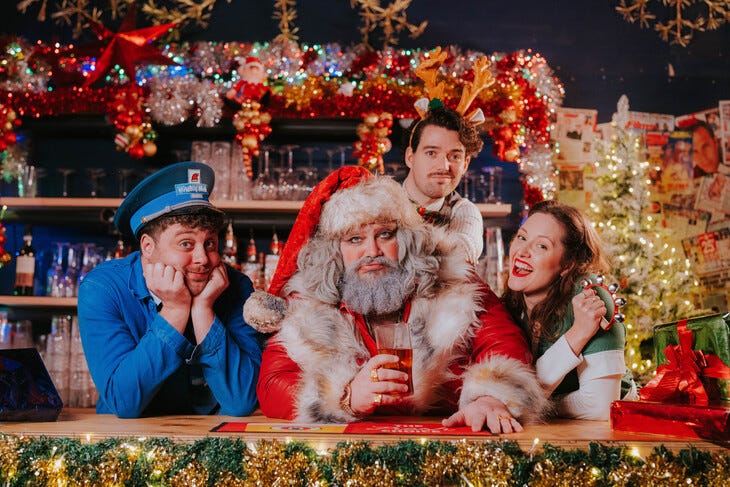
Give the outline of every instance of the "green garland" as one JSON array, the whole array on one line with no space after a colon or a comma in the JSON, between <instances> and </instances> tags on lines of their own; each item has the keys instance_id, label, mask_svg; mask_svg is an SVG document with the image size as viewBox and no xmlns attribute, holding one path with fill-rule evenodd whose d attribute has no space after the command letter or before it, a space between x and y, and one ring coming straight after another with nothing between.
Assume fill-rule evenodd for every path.
<instances>
[{"instance_id":1,"label":"green garland","mask_svg":"<svg viewBox=\"0 0 730 487\"><path fill-rule=\"evenodd\" d=\"M306 443L266 441L248 444L239 439L211 437L191 443L178 443L166 438L136 439L118 438L89 443L67 438L34 438L0 435L0 484L8 486L42 485L75 486L228 486L275 485L301 486L310 485L406 486L461 485L601 486L670 485L722 486L730 476L730 455L706 452L691 448L675 454L663 447L658 447L645 459L638 458L625 449L593 443L585 450L565 450L545 443L540 453L523 452L515 442L499 441L480 442L406 441L375 447L366 442L343 442L327 452L318 452Z\"/></svg>"}]
</instances>

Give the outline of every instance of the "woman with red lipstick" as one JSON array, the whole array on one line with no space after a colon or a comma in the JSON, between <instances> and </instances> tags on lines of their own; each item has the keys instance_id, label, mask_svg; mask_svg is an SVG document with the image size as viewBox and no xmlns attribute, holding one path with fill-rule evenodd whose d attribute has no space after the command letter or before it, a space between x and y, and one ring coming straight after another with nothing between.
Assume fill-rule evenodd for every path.
<instances>
[{"instance_id":1,"label":"woman with red lipstick","mask_svg":"<svg viewBox=\"0 0 730 487\"><path fill-rule=\"evenodd\" d=\"M582 282L608 270L599 238L591 224L576 208L553 201L543 201L532 207L526 220L511 242L509 256L510 268L504 302L516 320L522 324L531 342L538 378L547 392L554 400L558 415L571 418L608 420L611 402L623 396L633 397L636 393L632 380L622 381L626 372L624 357L625 333L623 325L617 322L606 331L601 326L602 319L613 316L614 304L610 293L599 287L584 289Z\"/></svg>"}]
</instances>

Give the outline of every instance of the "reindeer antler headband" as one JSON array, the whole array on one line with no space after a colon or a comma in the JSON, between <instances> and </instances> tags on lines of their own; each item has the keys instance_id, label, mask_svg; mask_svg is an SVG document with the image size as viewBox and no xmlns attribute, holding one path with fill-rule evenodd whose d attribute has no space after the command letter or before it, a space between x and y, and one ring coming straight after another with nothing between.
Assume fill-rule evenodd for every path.
<instances>
[{"instance_id":1,"label":"reindeer antler headband","mask_svg":"<svg viewBox=\"0 0 730 487\"><path fill-rule=\"evenodd\" d=\"M447 53L441 50L441 47L436 47L419 65L414 71L416 75L424 81L427 97L415 101L414 106L421 119L414 126L410 136L409 145L411 147L412 137L419 122L426 118L430 110L444 106L442 99L444 91L444 81L438 81L440 67L447 58ZM479 125L486 120L480 107L466 114L470 106L482 90L495 82L489 69L490 63L486 56L481 56L473 64L474 77L473 81L465 85L461 94L461 98L456 110L461 115L472 125Z\"/></svg>"}]
</instances>

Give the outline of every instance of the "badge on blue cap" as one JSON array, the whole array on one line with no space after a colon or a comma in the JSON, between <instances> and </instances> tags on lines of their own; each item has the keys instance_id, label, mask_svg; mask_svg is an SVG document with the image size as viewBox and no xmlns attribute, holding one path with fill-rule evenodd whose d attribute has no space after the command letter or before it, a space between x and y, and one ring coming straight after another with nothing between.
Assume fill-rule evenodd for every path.
<instances>
[{"instance_id":1,"label":"badge on blue cap","mask_svg":"<svg viewBox=\"0 0 730 487\"><path fill-rule=\"evenodd\" d=\"M214 171L204 163L196 162L180 162L166 167L152 174L139 183L126 197L115 214L114 222L117 229L124 234L137 236L139 231L145 224L170 212L184 208L203 207L215 208L209 201L209 196L214 186L215 180Z\"/></svg>"}]
</instances>

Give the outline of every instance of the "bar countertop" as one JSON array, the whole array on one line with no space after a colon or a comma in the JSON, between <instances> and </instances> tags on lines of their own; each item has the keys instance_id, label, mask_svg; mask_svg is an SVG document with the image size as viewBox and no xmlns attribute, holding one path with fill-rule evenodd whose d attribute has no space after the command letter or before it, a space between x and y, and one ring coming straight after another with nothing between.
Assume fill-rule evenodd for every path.
<instances>
[{"instance_id":1,"label":"bar countertop","mask_svg":"<svg viewBox=\"0 0 730 487\"><path fill-rule=\"evenodd\" d=\"M64 409L56 422L46 422L0 423L0 432L5 434L34 437L44 436L77 438L91 442L117 437L167 437L177 441L190 442L209 436L240 438L248 443L260 440L301 441L318 448L332 448L339 442L349 440L365 440L375 444L403 441L409 439L422 440L419 436L368 434L360 435L326 434L309 431L288 431L274 434L267 432L226 433L211 431L223 422L274 423L284 423L285 421L271 419L259 414L246 417L214 416L168 416L134 419L120 419L113 415L96 414L93 409ZM592 442L632 448L640 455L649 454L655 447L661 445L674 451L692 447L704 450L727 453L730 448L730 442L722 443L703 440L650 434L613 431L608 421L554 420L547 424L527 426L523 432L496 436L433 436L428 439L444 441L466 439L476 441L495 439L516 441L525 452L537 444L547 443L566 449L585 449ZM423 418L403 418L403 422L439 423L439 417Z\"/></svg>"}]
</instances>

